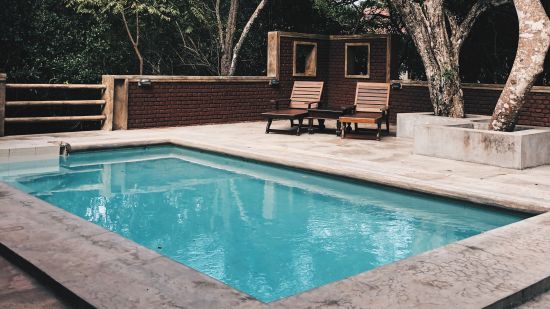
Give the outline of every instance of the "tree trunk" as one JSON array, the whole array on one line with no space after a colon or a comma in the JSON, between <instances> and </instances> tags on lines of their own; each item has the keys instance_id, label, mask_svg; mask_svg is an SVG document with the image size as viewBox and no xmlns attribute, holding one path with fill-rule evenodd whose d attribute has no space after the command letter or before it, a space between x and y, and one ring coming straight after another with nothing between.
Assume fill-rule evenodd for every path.
<instances>
[{"instance_id":1,"label":"tree trunk","mask_svg":"<svg viewBox=\"0 0 550 309\"><path fill-rule=\"evenodd\" d=\"M462 46L480 15L490 7L505 4L510 0L479 0L474 3L466 15L460 19L447 10L443 0L428 0L422 1L400 0L389 0L401 16L406 29L416 46L423 62L426 73L432 103L435 115L459 118L464 117L464 102L459 73L459 59Z\"/></svg>"},{"instance_id":2,"label":"tree trunk","mask_svg":"<svg viewBox=\"0 0 550 309\"><path fill-rule=\"evenodd\" d=\"M269 0L261 0L256 9L249 19L242 32L237 43L234 45L234 37L236 30L237 19L239 0L231 0L231 3L225 28L222 22L220 11L220 0L216 0L216 5L215 10L218 26L220 46L220 75L225 76L231 76L235 74L239 55L243 44L248 35L253 24Z\"/></svg>"},{"instance_id":3,"label":"tree trunk","mask_svg":"<svg viewBox=\"0 0 550 309\"><path fill-rule=\"evenodd\" d=\"M428 86L431 100L435 115L457 118L464 118L464 107L463 92L461 87L460 80L457 74L437 74L432 76L428 76Z\"/></svg>"},{"instance_id":4,"label":"tree trunk","mask_svg":"<svg viewBox=\"0 0 550 309\"><path fill-rule=\"evenodd\" d=\"M236 73L237 63L241 48L249 33L249 32L255 21L269 0L261 0L261 1L256 8L254 12L249 19L243 30L239 39L233 50L233 52L229 71L229 75L233 76Z\"/></svg>"},{"instance_id":5,"label":"tree trunk","mask_svg":"<svg viewBox=\"0 0 550 309\"><path fill-rule=\"evenodd\" d=\"M519 117L519 112L539 74L543 71L543 66L550 44L550 20L544 8L539 0L514 0L519 22L519 38L517 54L510 74L505 87L498 101L493 114L489 128L498 131L513 132Z\"/></svg>"},{"instance_id":6,"label":"tree trunk","mask_svg":"<svg viewBox=\"0 0 550 309\"><path fill-rule=\"evenodd\" d=\"M223 76L227 76L232 75L231 72L231 61L232 57L231 53L231 49L229 47L229 51L224 51L226 50L222 49L220 63L220 75Z\"/></svg>"}]
</instances>

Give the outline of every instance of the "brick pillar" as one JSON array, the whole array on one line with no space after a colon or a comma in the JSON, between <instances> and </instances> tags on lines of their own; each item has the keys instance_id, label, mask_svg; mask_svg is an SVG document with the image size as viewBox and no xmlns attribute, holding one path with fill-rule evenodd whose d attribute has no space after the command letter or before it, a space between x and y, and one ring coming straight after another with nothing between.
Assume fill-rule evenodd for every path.
<instances>
[{"instance_id":1,"label":"brick pillar","mask_svg":"<svg viewBox=\"0 0 550 309\"><path fill-rule=\"evenodd\" d=\"M0 136L4 136L5 128L4 129L5 121L5 116L6 96L6 81L7 77L5 73L0 73Z\"/></svg>"}]
</instances>

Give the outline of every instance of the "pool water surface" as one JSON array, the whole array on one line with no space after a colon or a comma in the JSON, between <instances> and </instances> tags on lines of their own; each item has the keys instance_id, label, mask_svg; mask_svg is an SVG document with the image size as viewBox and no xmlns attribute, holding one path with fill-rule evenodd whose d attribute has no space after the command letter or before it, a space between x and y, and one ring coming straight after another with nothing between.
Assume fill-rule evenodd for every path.
<instances>
[{"instance_id":1,"label":"pool water surface","mask_svg":"<svg viewBox=\"0 0 550 309\"><path fill-rule=\"evenodd\" d=\"M48 171L34 171L26 164L0 167L4 181L41 199L227 284L264 302L270 302L361 273L489 230L525 219L529 215L499 210L463 202L376 185L346 180L172 146L145 147L75 153L60 160L59 166Z\"/></svg>"}]
</instances>

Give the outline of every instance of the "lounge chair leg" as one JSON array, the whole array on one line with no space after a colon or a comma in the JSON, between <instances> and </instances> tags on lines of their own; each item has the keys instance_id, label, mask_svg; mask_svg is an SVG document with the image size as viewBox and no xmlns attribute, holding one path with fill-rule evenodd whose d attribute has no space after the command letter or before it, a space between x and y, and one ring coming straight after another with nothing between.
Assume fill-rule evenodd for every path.
<instances>
[{"instance_id":1,"label":"lounge chair leg","mask_svg":"<svg viewBox=\"0 0 550 309\"><path fill-rule=\"evenodd\" d=\"M290 122L291 127L295 126L294 125L294 120L292 119L289 120Z\"/></svg>"},{"instance_id":2,"label":"lounge chair leg","mask_svg":"<svg viewBox=\"0 0 550 309\"><path fill-rule=\"evenodd\" d=\"M346 124L344 121L342 124L343 129L341 131L340 135L343 140L345 138L346 130Z\"/></svg>"},{"instance_id":3,"label":"lounge chair leg","mask_svg":"<svg viewBox=\"0 0 550 309\"><path fill-rule=\"evenodd\" d=\"M386 129L388 136L390 133L390 123L389 116L390 115L386 116Z\"/></svg>"},{"instance_id":4,"label":"lounge chair leg","mask_svg":"<svg viewBox=\"0 0 550 309\"><path fill-rule=\"evenodd\" d=\"M265 133L268 134L270 131L270 127L272 123L272 119L270 117L267 121L267 124Z\"/></svg>"},{"instance_id":5,"label":"lounge chair leg","mask_svg":"<svg viewBox=\"0 0 550 309\"><path fill-rule=\"evenodd\" d=\"M336 135L339 136L340 136L342 131L341 128L341 122L338 120L337 119L336 126Z\"/></svg>"},{"instance_id":6,"label":"lounge chair leg","mask_svg":"<svg viewBox=\"0 0 550 309\"><path fill-rule=\"evenodd\" d=\"M308 121L308 134L312 134L314 133L313 126L314 121L313 118L309 118Z\"/></svg>"},{"instance_id":7,"label":"lounge chair leg","mask_svg":"<svg viewBox=\"0 0 550 309\"><path fill-rule=\"evenodd\" d=\"M301 132L300 131L301 128L303 124L303 118L299 118L301 119L298 119L298 124L297 128L296 135L299 136Z\"/></svg>"},{"instance_id":8,"label":"lounge chair leg","mask_svg":"<svg viewBox=\"0 0 550 309\"><path fill-rule=\"evenodd\" d=\"M376 140L379 141L380 141L381 133L382 122L380 119L377 123L377 133Z\"/></svg>"},{"instance_id":9,"label":"lounge chair leg","mask_svg":"<svg viewBox=\"0 0 550 309\"><path fill-rule=\"evenodd\" d=\"M354 130L357 134L358 130L358 123L355 123L354 126Z\"/></svg>"}]
</instances>

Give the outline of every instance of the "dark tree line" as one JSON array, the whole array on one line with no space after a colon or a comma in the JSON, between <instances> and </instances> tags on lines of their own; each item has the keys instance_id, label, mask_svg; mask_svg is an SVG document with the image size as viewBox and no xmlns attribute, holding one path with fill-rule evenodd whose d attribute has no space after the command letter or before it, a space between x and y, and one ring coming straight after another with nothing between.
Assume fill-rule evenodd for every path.
<instances>
[{"instance_id":1,"label":"dark tree line","mask_svg":"<svg viewBox=\"0 0 550 309\"><path fill-rule=\"evenodd\" d=\"M0 71L6 72L10 81L23 82L97 82L102 74L138 74L139 66L132 46L119 16L106 14L77 13L74 7L68 7L66 1L54 0L0 0ZM236 70L237 75L265 75L266 60L267 32L274 30L329 34L358 34L381 29L400 34L400 20L398 15L390 9L390 17L378 10L371 10L368 18L363 18L362 10L373 6L386 9L385 2L376 0L358 1L322 0L270 0L265 6L255 22L242 46ZM167 20L145 15L139 20L141 32L140 47L144 60L144 74L185 75L220 75L220 51L215 33L216 27L215 20L200 10L202 1L176 0L172 4L178 9L178 13ZM460 58L460 74L464 82L504 83L513 64L518 40L518 25L514 6L509 5L489 10L480 17L463 46ZM413 78L425 78L425 72L415 47L407 36L402 36L399 61L401 70L407 70ZM237 18L237 38L258 5L259 0L240 0ZM550 84L550 62L547 58L545 72L536 84ZM544 0L545 7L550 9L550 1ZM205 0L210 4L216 0Z\"/></svg>"}]
</instances>

